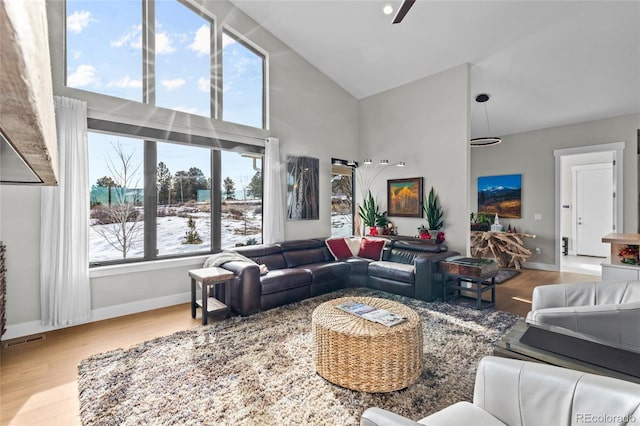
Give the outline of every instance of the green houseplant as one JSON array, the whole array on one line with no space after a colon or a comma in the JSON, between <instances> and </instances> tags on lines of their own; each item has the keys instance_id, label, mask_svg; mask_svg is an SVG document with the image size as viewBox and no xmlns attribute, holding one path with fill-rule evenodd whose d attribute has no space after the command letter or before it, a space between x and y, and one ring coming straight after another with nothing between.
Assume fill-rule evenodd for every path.
<instances>
[{"instance_id":1,"label":"green houseplant","mask_svg":"<svg viewBox=\"0 0 640 426\"><path fill-rule=\"evenodd\" d=\"M490 219L483 213L479 213L476 215L472 212L470 216L471 231L489 231L491 223Z\"/></svg>"},{"instance_id":2,"label":"green houseplant","mask_svg":"<svg viewBox=\"0 0 640 426\"><path fill-rule=\"evenodd\" d=\"M369 192L367 198L363 201L363 205L359 209L359 216L362 218L364 225L370 228L374 228L377 226L384 226L387 222L386 211L380 212L379 206L376 203L370 191Z\"/></svg>"},{"instance_id":3,"label":"green houseplant","mask_svg":"<svg viewBox=\"0 0 640 426\"><path fill-rule=\"evenodd\" d=\"M423 203L423 210L425 214L428 225L428 229L432 231L440 230L444 224L443 219L444 214L437 195L433 187L431 187L426 203Z\"/></svg>"}]
</instances>

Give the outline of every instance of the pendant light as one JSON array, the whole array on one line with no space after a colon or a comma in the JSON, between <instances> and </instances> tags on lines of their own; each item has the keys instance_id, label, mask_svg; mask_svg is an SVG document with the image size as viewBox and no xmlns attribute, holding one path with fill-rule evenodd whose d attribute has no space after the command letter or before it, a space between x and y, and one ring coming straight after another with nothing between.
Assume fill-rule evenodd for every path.
<instances>
[{"instance_id":1,"label":"pendant light","mask_svg":"<svg viewBox=\"0 0 640 426\"><path fill-rule=\"evenodd\" d=\"M475 138L471 139L470 144L473 147L481 147L495 145L500 143L501 139L497 137L490 136L491 132L486 105L486 103L491 97L487 94L478 94L475 99L478 104L483 104L484 108L487 127L487 136L485 137ZM475 109L474 114L475 116ZM472 119L473 122L473 116Z\"/></svg>"}]
</instances>

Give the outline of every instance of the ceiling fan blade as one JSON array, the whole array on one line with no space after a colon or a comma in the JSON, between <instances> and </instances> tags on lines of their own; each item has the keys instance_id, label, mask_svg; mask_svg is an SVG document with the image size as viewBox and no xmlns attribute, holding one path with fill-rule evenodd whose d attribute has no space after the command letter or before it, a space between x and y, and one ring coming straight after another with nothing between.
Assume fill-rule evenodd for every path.
<instances>
[{"instance_id":1,"label":"ceiling fan blade","mask_svg":"<svg viewBox=\"0 0 640 426\"><path fill-rule=\"evenodd\" d=\"M402 4L401 5L393 19L392 24L396 24L401 22L410 9L412 7L416 0L403 0Z\"/></svg>"}]
</instances>

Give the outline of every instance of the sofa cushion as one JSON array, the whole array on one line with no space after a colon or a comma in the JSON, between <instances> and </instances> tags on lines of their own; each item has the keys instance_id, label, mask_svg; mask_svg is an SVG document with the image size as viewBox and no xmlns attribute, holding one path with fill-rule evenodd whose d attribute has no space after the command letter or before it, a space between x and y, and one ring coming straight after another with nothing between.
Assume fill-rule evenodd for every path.
<instances>
[{"instance_id":1,"label":"sofa cushion","mask_svg":"<svg viewBox=\"0 0 640 426\"><path fill-rule=\"evenodd\" d=\"M292 269L284 268L286 269L272 270L265 275L261 276L260 280L261 286L261 294L269 294L309 285L312 280L312 276L310 272L306 270L296 268Z\"/></svg>"},{"instance_id":2,"label":"sofa cushion","mask_svg":"<svg viewBox=\"0 0 640 426\"><path fill-rule=\"evenodd\" d=\"M270 270L287 268L280 246L276 245L257 245L255 246L247 246L234 248L235 251L249 258L259 264L264 264Z\"/></svg>"},{"instance_id":3,"label":"sofa cushion","mask_svg":"<svg viewBox=\"0 0 640 426\"><path fill-rule=\"evenodd\" d=\"M341 260L349 258L353 256L350 248L347 243L345 238L332 238L326 240L325 243L327 247L333 256L335 260Z\"/></svg>"},{"instance_id":4,"label":"sofa cushion","mask_svg":"<svg viewBox=\"0 0 640 426\"><path fill-rule=\"evenodd\" d=\"M302 265L325 262L332 260L334 259L325 244L324 239L309 239L307 240L297 240L282 242L277 244L281 248L287 267L292 268Z\"/></svg>"},{"instance_id":5,"label":"sofa cushion","mask_svg":"<svg viewBox=\"0 0 640 426\"><path fill-rule=\"evenodd\" d=\"M384 247L387 240L377 239L362 238L359 252L357 256L377 261L381 260Z\"/></svg>"},{"instance_id":6,"label":"sofa cushion","mask_svg":"<svg viewBox=\"0 0 640 426\"><path fill-rule=\"evenodd\" d=\"M408 264L385 261L374 261L369 264L368 269L368 273L370 276L384 278L413 284L415 279L415 269L412 264Z\"/></svg>"},{"instance_id":7,"label":"sofa cushion","mask_svg":"<svg viewBox=\"0 0 640 426\"><path fill-rule=\"evenodd\" d=\"M346 263L333 261L331 262L327 262L305 265L300 267L310 272L312 276L312 283L324 282L339 279L346 279L351 272L351 267Z\"/></svg>"},{"instance_id":8,"label":"sofa cushion","mask_svg":"<svg viewBox=\"0 0 640 426\"><path fill-rule=\"evenodd\" d=\"M300 250L286 251L283 254L287 267L292 268L298 267L304 265L329 261L333 261L331 256L326 247L316 248Z\"/></svg>"},{"instance_id":9,"label":"sofa cushion","mask_svg":"<svg viewBox=\"0 0 640 426\"><path fill-rule=\"evenodd\" d=\"M351 267L351 273L359 275L366 275L368 271L369 264L373 262L373 260L364 258L357 257L353 257L342 261L347 264Z\"/></svg>"}]
</instances>

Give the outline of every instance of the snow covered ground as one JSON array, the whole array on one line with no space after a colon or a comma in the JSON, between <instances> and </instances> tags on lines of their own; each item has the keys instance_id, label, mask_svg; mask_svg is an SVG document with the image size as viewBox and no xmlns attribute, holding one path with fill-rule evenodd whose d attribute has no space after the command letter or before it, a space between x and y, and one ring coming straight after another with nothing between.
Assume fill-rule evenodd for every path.
<instances>
[{"instance_id":1,"label":"snow covered ground","mask_svg":"<svg viewBox=\"0 0 640 426\"><path fill-rule=\"evenodd\" d=\"M352 226L352 218L351 214L335 214L331 216L332 225L331 230L331 237L348 237L353 235Z\"/></svg>"},{"instance_id":2,"label":"snow covered ground","mask_svg":"<svg viewBox=\"0 0 640 426\"><path fill-rule=\"evenodd\" d=\"M167 256L179 254L206 252L210 251L211 237L210 214L204 212L190 213L196 224L196 230L203 242L202 244L181 244L185 239L185 235L188 230L187 222L189 218L176 216L157 217L158 256ZM245 243L253 237L258 243L262 243L262 233L254 231L262 227L262 214L251 210L246 212L247 221L236 219L231 215L223 213L221 243L223 249L235 247L237 243ZM96 232L96 227L106 227L114 225L92 225L90 229L90 262L97 262L122 259L122 255L120 251L110 245L103 236ZM332 215L332 237L338 237L352 236L351 215L344 215ZM144 254L143 241L144 236L143 223L139 223L140 230L127 255L129 259L141 258ZM248 230L245 236L245 224Z\"/></svg>"},{"instance_id":3,"label":"snow covered ground","mask_svg":"<svg viewBox=\"0 0 640 426\"><path fill-rule=\"evenodd\" d=\"M196 224L196 230L203 242L202 244L182 244L188 229L187 223L188 218L173 216L157 217L157 240L158 256L203 252L210 251L211 238L210 213L199 212L191 214ZM222 248L228 248L235 247L236 243L245 243L252 238L256 239L258 243L262 243L262 234L254 232L243 235L246 221L234 219L229 215L223 215L221 242ZM92 225L90 229L90 262L96 262L121 259L122 255L120 251L110 245L94 228L99 227L105 227L113 225ZM139 223L140 231L132 245L127 257L132 259L144 257L143 241L143 224ZM262 215L248 213L247 224L249 231L262 228Z\"/></svg>"}]
</instances>

